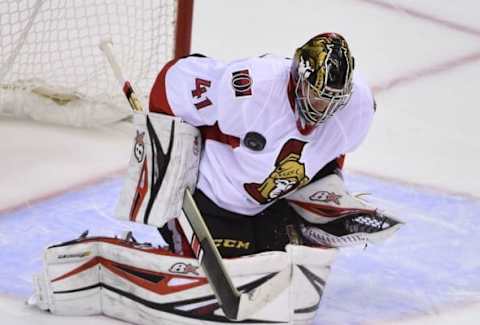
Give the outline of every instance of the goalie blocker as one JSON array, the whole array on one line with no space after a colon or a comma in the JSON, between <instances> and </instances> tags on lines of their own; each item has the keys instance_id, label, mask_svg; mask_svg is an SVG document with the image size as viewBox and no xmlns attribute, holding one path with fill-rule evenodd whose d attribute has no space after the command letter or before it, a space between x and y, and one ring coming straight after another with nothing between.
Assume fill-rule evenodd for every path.
<instances>
[{"instance_id":1,"label":"goalie blocker","mask_svg":"<svg viewBox=\"0 0 480 325\"><path fill-rule=\"evenodd\" d=\"M183 197L187 187L192 193L196 185L201 148L201 139L198 129L184 122L180 118L154 113L145 114L141 113L134 113L134 124L136 128L136 134L134 140L132 153L129 163L128 172L115 214L120 219L162 227L169 220L179 217L182 212Z\"/></svg>"},{"instance_id":2,"label":"goalie blocker","mask_svg":"<svg viewBox=\"0 0 480 325\"><path fill-rule=\"evenodd\" d=\"M82 238L50 247L45 251L43 272L34 278L35 293L29 300L30 304L59 315L74 315L81 316L102 314L137 324L232 324L219 306L205 276L196 259L181 257L163 249L129 239L98 237ZM311 324L315 316L335 254L337 249L323 249L292 245L288 245L285 252L268 252L224 261L237 289L244 291L250 291L269 281L287 281L285 289L269 303L245 320L234 322L241 324Z\"/></svg>"}]
</instances>

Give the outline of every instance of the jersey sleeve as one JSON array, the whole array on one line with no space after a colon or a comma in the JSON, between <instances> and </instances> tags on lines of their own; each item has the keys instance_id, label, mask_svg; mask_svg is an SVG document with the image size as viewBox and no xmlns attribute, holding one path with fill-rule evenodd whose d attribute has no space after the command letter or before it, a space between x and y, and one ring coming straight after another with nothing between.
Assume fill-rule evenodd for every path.
<instances>
[{"instance_id":1,"label":"jersey sleeve","mask_svg":"<svg viewBox=\"0 0 480 325\"><path fill-rule=\"evenodd\" d=\"M180 117L188 123L195 126L212 125L217 121L218 109L217 105L218 87L224 65L219 61L204 57L191 56L184 58L170 61L162 68L155 81L150 94L149 103L149 108L150 112L162 113Z\"/></svg>"},{"instance_id":2,"label":"jersey sleeve","mask_svg":"<svg viewBox=\"0 0 480 325\"><path fill-rule=\"evenodd\" d=\"M281 94L286 83L285 66L289 65L288 61L267 57L249 58L225 63L211 58L190 56L182 59L171 61L164 66L157 78L151 91L149 106L151 112L157 112L177 116L194 126L217 126L222 133L237 136L242 136L251 128L254 123L258 123L258 117L263 116L271 105L275 91Z\"/></svg>"}]
</instances>

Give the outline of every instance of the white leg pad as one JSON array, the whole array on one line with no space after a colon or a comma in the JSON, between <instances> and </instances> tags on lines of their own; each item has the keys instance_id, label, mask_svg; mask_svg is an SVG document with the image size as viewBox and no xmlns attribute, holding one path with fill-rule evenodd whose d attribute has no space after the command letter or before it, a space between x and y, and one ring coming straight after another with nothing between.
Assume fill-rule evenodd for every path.
<instances>
[{"instance_id":1,"label":"white leg pad","mask_svg":"<svg viewBox=\"0 0 480 325\"><path fill-rule=\"evenodd\" d=\"M91 315L102 314L136 324L232 324L225 317L212 292L204 273L200 267L197 260L174 255L162 249L147 247L123 240L103 237L98 237L79 240L47 249L44 258L44 271L35 279L35 294L30 300L31 304L59 315ZM237 288L242 289L260 288L260 283L275 281L276 277L288 282L283 290L272 295L270 302L242 323L268 322L274 324L312 324L337 249L322 249L288 245L286 252L269 252L238 258L225 260L226 267Z\"/></svg>"}]
</instances>

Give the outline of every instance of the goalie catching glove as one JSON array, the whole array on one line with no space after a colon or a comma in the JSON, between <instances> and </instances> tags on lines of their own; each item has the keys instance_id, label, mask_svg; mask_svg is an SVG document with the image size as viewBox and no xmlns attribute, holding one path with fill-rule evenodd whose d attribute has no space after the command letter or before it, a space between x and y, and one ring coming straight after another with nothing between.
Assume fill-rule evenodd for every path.
<instances>
[{"instance_id":1,"label":"goalie catching glove","mask_svg":"<svg viewBox=\"0 0 480 325\"><path fill-rule=\"evenodd\" d=\"M342 179L338 174L332 174L312 183L295 192L288 197L288 202L304 220L299 226L302 235L307 243L329 247L344 247L380 241L389 237L400 228L403 222L369 205L358 197L354 196L348 192Z\"/></svg>"}]
</instances>

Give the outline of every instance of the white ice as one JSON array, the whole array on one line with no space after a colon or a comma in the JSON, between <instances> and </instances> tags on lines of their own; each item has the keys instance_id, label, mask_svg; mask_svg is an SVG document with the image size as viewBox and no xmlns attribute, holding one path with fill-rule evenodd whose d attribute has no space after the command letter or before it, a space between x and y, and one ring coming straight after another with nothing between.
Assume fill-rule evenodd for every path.
<instances>
[{"instance_id":1,"label":"white ice","mask_svg":"<svg viewBox=\"0 0 480 325\"><path fill-rule=\"evenodd\" d=\"M344 251L335 265L317 317L317 324L476 324L480 318L480 267L479 250L480 184L478 174L480 159L477 89L480 85L480 38L479 3L473 0L445 1L423 0L344 0L340 1L300 0L225 1L211 0L196 2L192 51L227 60L266 53L290 56L296 47L316 33L333 30L344 34L350 42L359 69L364 71L375 90L378 107L373 127L362 147L346 159L349 184L353 189L371 191L379 205L397 211L408 224L393 238L382 245ZM130 128L126 125L86 130L1 118L0 123L0 249L0 310L3 324L80 324L88 319L55 317L23 306L23 301L29 294L30 277L40 266L41 249L46 245L76 236L85 228L104 234L130 227L114 221L109 217L130 150ZM96 324L120 324L116 320L94 317Z\"/></svg>"}]
</instances>

